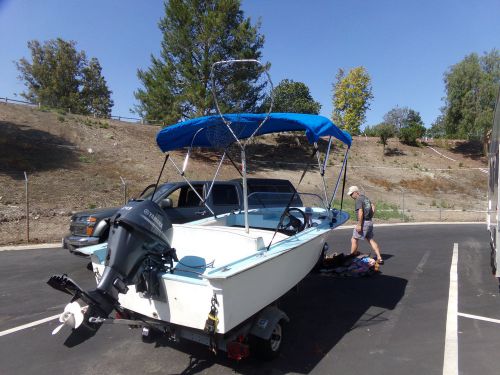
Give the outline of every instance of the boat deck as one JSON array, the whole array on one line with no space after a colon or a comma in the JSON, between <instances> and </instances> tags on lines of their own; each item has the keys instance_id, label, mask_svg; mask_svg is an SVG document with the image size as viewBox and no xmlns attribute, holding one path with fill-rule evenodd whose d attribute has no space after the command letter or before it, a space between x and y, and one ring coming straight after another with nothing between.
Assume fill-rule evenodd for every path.
<instances>
[{"instance_id":1,"label":"boat deck","mask_svg":"<svg viewBox=\"0 0 500 375\"><path fill-rule=\"evenodd\" d=\"M271 241L275 231L260 229L250 228L247 234L244 228L239 227L217 226L207 226L183 224L173 226L174 230L172 245L176 250L179 262L176 266L174 273L180 275L196 278L200 278L203 273L209 268L218 268L255 254L260 251L265 249ZM289 237L287 235L277 232L272 243L277 243Z\"/></svg>"}]
</instances>

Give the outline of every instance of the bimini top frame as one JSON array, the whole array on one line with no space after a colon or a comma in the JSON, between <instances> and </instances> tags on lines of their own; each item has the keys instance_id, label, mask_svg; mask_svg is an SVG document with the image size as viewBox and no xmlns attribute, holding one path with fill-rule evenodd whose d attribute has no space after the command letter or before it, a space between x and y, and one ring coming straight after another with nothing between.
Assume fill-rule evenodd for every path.
<instances>
[{"instance_id":1,"label":"bimini top frame","mask_svg":"<svg viewBox=\"0 0 500 375\"><path fill-rule=\"evenodd\" d=\"M342 174L344 172L349 149L352 142L351 136L346 132L339 129L329 120L321 116L290 113L271 113L269 116L265 114L240 114L224 115L225 119L230 121L233 130L243 125L240 135L251 134L263 119L268 117L266 121L256 134L257 135L283 131L298 130L305 131L307 138L315 143L323 136L329 136L328 146L322 163L319 155L317 156L319 168L323 181L325 200L330 208L337 192ZM222 164L225 159L230 142L221 144L211 143L211 135L206 134L214 131L214 127L220 128L214 132L228 132L224 129L227 125L221 120L220 116L214 115L190 120L164 128L157 134L157 143L161 150L165 152L176 149L187 148L187 153L182 168L179 168L171 155L170 160L180 175L189 183L189 181L185 176L189 157L194 147L209 147L222 149L223 153L215 173L212 184L216 179ZM344 156L344 160L332 195L329 200L324 179L327 162L333 143L333 138L337 138L348 146ZM246 157L244 145L241 149L242 154L241 169L244 187L246 183ZM198 194L199 200L205 203L203 198ZM208 210L213 214L213 210L207 206ZM192 190L197 194L196 190Z\"/></svg>"},{"instance_id":2,"label":"bimini top frame","mask_svg":"<svg viewBox=\"0 0 500 375\"><path fill-rule=\"evenodd\" d=\"M345 170L347 155L352 142L352 138L349 133L338 128L328 119L322 116L306 114L290 113L276 113L254 114L247 113L235 114L221 114L215 93L214 96L219 115L206 116L189 120L163 128L157 135L156 140L159 147L163 152L184 148L188 149L182 168L178 167L172 157L168 158L179 173L190 186L211 213L214 214L213 210L207 205L205 201L191 185L185 174L189 158L193 147L200 147L217 148L223 150L223 154L219 163L207 196L211 190L224 160L228 156L227 149L231 144L237 143L241 150L241 169L245 218L245 227L248 232L248 201L246 171L246 145L256 136L265 134L292 131L304 131L309 142L314 144L317 151L316 144L321 137L329 137L328 147L322 164L316 150L318 163L324 186L325 200L330 208L338 188L341 176ZM336 138L348 146L332 197L329 201L324 176L328 157L332 146L332 138ZM260 63L255 60L236 60L232 61L225 61L214 64L212 71L216 65L238 63ZM269 76L266 71L267 76L272 87Z\"/></svg>"}]
</instances>

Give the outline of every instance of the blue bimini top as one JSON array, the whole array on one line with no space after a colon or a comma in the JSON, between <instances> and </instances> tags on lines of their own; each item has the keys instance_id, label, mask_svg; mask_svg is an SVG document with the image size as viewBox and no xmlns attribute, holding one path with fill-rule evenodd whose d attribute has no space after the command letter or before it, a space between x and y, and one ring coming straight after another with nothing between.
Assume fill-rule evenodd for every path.
<instances>
[{"instance_id":1,"label":"blue bimini top","mask_svg":"<svg viewBox=\"0 0 500 375\"><path fill-rule=\"evenodd\" d=\"M163 128L157 135L156 140L160 149L165 152L186 147L225 147L236 140L219 114L192 119ZM317 142L320 137L331 136L341 141L350 148L353 139L349 133L340 129L328 119L322 116L316 115L292 113L271 113L263 125L255 135L259 135L289 131L304 131L310 143ZM251 136L266 117L266 114L225 114L224 119L238 139L245 139Z\"/></svg>"}]
</instances>

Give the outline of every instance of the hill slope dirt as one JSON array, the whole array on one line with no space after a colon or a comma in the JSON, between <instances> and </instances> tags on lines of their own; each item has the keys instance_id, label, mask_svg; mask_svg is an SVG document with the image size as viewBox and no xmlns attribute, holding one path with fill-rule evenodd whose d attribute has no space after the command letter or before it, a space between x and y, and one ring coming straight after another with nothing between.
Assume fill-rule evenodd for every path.
<instances>
[{"instance_id":1,"label":"hill slope dirt","mask_svg":"<svg viewBox=\"0 0 500 375\"><path fill-rule=\"evenodd\" d=\"M127 182L127 197L136 196L146 185L155 182L163 162L163 155L156 146L155 137L159 127L106 120L41 110L27 106L0 103L0 245L26 242L25 172L27 172L29 191L30 242L59 241L68 228L71 214L82 209L121 205L125 198L121 177ZM484 220L484 211L486 204L487 175L483 169L488 165L477 149L463 143L431 143L430 146L412 147L400 144L396 139L389 140L388 151L385 156L376 138L355 137L350 153L346 185L358 185L378 204L378 221L424 220L473 221ZM250 146L249 170L253 176L287 178L296 184L306 163L310 162L310 147L303 138L294 134L263 136L257 143ZM217 166L217 154L201 149L190 162L187 177L191 179L210 179ZM308 173L298 191L322 194L323 184L318 173ZM221 170L220 179L237 178L239 174L228 160ZM346 150L337 144L328 164L338 167ZM162 181L180 179L170 165L163 174ZM328 187L332 189L337 181L331 170L325 175ZM175 152L171 155L179 166L182 162L183 154ZM348 198L343 204L345 209L352 210L352 201ZM320 149L325 147L326 142L321 142ZM236 152L232 160L239 160ZM401 213L404 204L404 219Z\"/></svg>"}]
</instances>

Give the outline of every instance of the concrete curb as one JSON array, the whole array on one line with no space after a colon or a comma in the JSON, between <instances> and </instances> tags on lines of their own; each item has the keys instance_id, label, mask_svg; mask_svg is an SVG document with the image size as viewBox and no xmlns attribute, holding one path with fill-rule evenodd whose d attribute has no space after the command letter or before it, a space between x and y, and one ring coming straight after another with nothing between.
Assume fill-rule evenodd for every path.
<instances>
[{"instance_id":1,"label":"concrete curb","mask_svg":"<svg viewBox=\"0 0 500 375\"><path fill-rule=\"evenodd\" d=\"M486 222L413 222L411 223L381 223L379 224L375 223L374 226L378 228L381 227L401 226L422 225L472 225L470 224L478 225L482 225L486 226ZM37 249L42 249L53 248L62 249L60 241L59 243L36 244L0 246L0 251L24 250ZM347 229L353 229L356 225L346 225L336 228L336 230Z\"/></svg>"},{"instance_id":2,"label":"concrete curb","mask_svg":"<svg viewBox=\"0 0 500 375\"><path fill-rule=\"evenodd\" d=\"M44 249L53 248L62 249L61 242L56 242L58 243L35 244L20 245L16 245L0 246L0 251L24 250L39 249Z\"/></svg>"},{"instance_id":3,"label":"concrete curb","mask_svg":"<svg viewBox=\"0 0 500 375\"><path fill-rule=\"evenodd\" d=\"M436 225L484 225L486 228L486 222L422 222L400 223L378 223L374 222L374 227L381 227L404 226L413 226ZM336 229L352 229L356 226L354 225L344 225Z\"/></svg>"}]
</instances>

